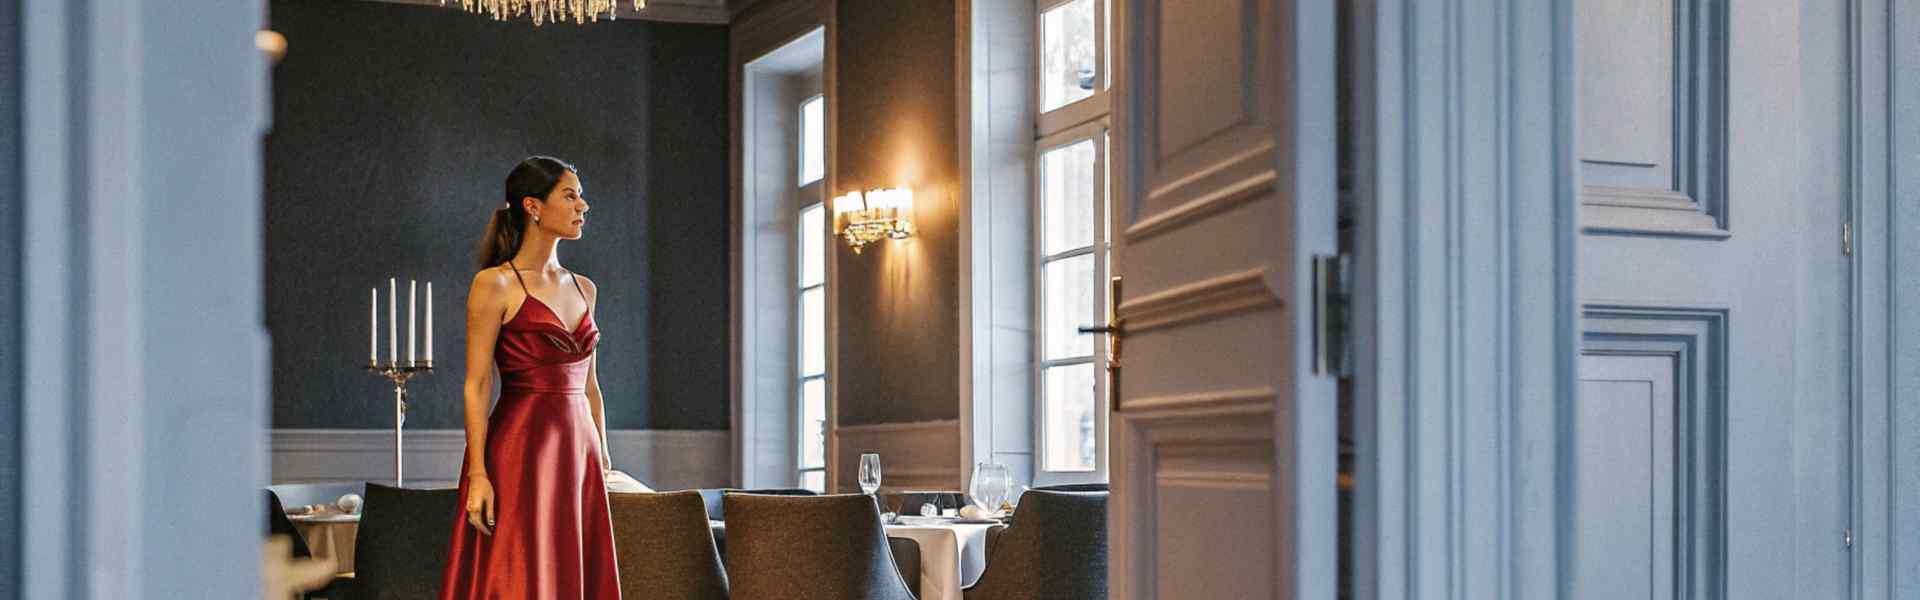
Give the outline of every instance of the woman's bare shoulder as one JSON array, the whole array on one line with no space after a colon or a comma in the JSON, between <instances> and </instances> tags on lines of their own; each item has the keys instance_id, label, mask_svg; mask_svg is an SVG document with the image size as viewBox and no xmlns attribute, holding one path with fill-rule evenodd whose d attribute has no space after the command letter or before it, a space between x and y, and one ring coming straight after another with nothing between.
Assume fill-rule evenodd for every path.
<instances>
[{"instance_id":1,"label":"woman's bare shoulder","mask_svg":"<svg viewBox=\"0 0 1920 600\"><path fill-rule=\"evenodd\" d=\"M505 268L497 267L479 270L473 277L470 287L470 299L490 299L501 298L506 291L511 288L511 275L505 272Z\"/></svg>"}]
</instances>

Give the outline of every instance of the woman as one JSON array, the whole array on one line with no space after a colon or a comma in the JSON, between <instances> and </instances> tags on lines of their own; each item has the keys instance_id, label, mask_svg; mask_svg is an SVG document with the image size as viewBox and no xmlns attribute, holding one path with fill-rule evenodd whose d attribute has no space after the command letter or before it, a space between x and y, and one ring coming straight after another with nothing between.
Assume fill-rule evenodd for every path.
<instances>
[{"instance_id":1,"label":"woman","mask_svg":"<svg viewBox=\"0 0 1920 600\"><path fill-rule=\"evenodd\" d=\"M596 287L593 282L562 267L557 256L558 241L580 239L588 206L574 167L550 156L526 158L509 173L505 185L506 205L495 211L480 249L480 272L474 277L468 299L465 393L466 459L460 483L465 518L454 526L450 555L443 577L441 598L618 599L618 579L603 470L607 468L603 406L594 360L599 333L592 319ZM492 372L497 368L501 381L497 407L488 415Z\"/></svg>"}]
</instances>

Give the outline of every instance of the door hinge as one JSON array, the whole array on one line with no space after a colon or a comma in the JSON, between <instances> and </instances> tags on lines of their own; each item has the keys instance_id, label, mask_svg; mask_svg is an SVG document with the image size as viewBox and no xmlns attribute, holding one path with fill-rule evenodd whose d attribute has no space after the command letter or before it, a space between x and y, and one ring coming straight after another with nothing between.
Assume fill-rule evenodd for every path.
<instances>
[{"instance_id":1,"label":"door hinge","mask_svg":"<svg viewBox=\"0 0 1920 600\"><path fill-rule=\"evenodd\" d=\"M1314 348L1314 373L1329 374L1344 378L1350 376L1349 359L1351 349L1350 308L1352 279L1350 258L1346 255L1314 255L1314 294L1312 299Z\"/></svg>"},{"instance_id":2,"label":"door hinge","mask_svg":"<svg viewBox=\"0 0 1920 600\"><path fill-rule=\"evenodd\" d=\"M1843 535L1844 546L1849 549L1853 546L1853 535L1850 527L1844 530Z\"/></svg>"},{"instance_id":3,"label":"door hinge","mask_svg":"<svg viewBox=\"0 0 1920 600\"><path fill-rule=\"evenodd\" d=\"M1843 255L1852 256L1854 250L1853 233L1851 222L1842 223L1842 229L1841 236Z\"/></svg>"}]
</instances>

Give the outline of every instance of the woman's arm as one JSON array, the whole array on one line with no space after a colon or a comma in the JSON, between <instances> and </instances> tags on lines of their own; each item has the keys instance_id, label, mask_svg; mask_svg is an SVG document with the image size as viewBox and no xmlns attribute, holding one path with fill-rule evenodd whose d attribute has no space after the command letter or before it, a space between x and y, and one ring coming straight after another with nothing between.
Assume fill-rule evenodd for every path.
<instances>
[{"instance_id":1,"label":"woman's arm","mask_svg":"<svg viewBox=\"0 0 1920 600\"><path fill-rule=\"evenodd\" d=\"M603 398L597 377L597 350L590 358L586 390L591 414L600 445L603 469L612 470L610 450L605 423ZM597 306L597 288L589 278L575 274L587 297L590 312Z\"/></svg>"},{"instance_id":2,"label":"woman's arm","mask_svg":"<svg viewBox=\"0 0 1920 600\"><path fill-rule=\"evenodd\" d=\"M467 446L467 476L469 488L468 522L490 536L494 518L492 490L485 458L489 405L492 384L494 347L505 316L507 297L505 279L493 268L477 273L471 284L467 304L464 395L464 418Z\"/></svg>"}]
</instances>

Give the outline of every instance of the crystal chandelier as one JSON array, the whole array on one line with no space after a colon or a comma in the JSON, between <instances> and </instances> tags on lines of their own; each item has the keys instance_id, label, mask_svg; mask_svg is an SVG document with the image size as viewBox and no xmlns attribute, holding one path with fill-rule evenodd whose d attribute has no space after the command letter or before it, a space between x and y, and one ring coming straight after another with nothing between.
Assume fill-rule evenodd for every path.
<instances>
[{"instance_id":1,"label":"crystal chandelier","mask_svg":"<svg viewBox=\"0 0 1920 600\"><path fill-rule=\"evenodd\" d=\"M530 13L536 26L549 22L559 22L569 20L581 24L598 20L603 15L610 20L615 18L615 7L619 0L460 0L460 4L467 12L484 13L498 20L508 20ZM646 0L631 0L635 11L646 7ZM447 4L447 0L440 0L443 6Z\"/></svg>"}]
</instances>

